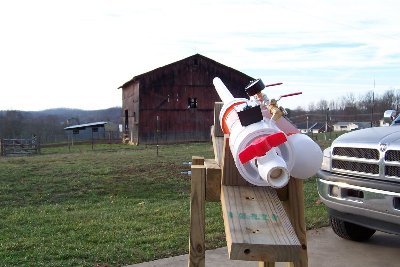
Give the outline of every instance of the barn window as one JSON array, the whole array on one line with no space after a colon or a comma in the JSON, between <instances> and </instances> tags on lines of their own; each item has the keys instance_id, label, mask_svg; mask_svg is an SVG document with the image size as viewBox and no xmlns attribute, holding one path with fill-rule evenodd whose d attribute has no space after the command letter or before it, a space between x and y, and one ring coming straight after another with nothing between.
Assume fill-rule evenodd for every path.
<instances>
[{"instance_id":1,"label":"barn window","mask_svg":"<svg viewBox=\"0 0 400 267\"><path fill-rule=\"evenodd\" d=\"M73 129L73 134L75 135L79 134L79 129Z\"/></svg>"},{"instance_id":2,"label":"barn window","mask_svg":"<svg viewBox=\"0 0 400 267\"><path fill-rule=\"evenodd\" d=\"M98 128L97 127L93 127L92 130L92 132L96 133L97 131L98 133Z\"/></svg>"},{"instance_id":3,"label":"barn window","mask_svg":"<svg viewBox=\"0 0 400 267\"><path fill-rule=\"evenodd\" d=\"M190 98L189 96L188 101L188 108L197 108L197 98Z\"/></svg>"}]
</instances>

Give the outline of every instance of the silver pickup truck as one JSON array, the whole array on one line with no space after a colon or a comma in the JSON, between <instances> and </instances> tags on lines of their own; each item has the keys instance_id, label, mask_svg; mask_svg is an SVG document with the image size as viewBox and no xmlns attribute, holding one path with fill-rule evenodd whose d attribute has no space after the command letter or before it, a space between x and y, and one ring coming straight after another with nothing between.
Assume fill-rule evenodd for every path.
<instances>
[{"instance_id":1,"label":"silver pickup truck","mask_svg":"<svg viewBox=\"0 0 400 267\"><path fill-rule=\"evenodd\" d=\"M358 241L366 241L378 230L391 233L400 234L400 126L396 126L397 119L388 127L376 127L354 131L342 135L332 142L331 147L325 149L321 169L317 174L318 192L323 203L327 206L330 218L330 223L333 230L337 235L343 238Z\"/></svg>"}]
</instances>

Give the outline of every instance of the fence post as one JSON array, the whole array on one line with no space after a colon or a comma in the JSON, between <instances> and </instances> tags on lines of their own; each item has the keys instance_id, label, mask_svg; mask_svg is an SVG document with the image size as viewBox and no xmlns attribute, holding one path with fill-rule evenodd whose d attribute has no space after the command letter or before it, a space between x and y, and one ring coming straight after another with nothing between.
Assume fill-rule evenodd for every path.
<instances>
[{"instance_id":1,"label":"fence post","mask_svg":"<svg viewBox=\"0 0 400 267\"><path fill-rule=\"evenodd\" d=\"M0 156L3 156L3 139L0 139Z\"/></svg>"},{"instance_id":2,"label":"fence post","mask_svg":"<svg viewBox=\"0 0 400 267\"><path fill-rule=\"evenodd\" d=\"M38 137L37 142L37 154L41 154L41 137Z\"/></svg>"}]
</instances>

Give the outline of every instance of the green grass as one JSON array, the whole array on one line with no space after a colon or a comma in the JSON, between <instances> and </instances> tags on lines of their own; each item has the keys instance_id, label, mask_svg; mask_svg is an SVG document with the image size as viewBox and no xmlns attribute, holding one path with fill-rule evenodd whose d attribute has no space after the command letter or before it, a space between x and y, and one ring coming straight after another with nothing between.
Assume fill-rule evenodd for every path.
<instances>
[{"instance_id":1,"label":"green grass","mask_svg":"<svg viewBox=\"0 0 400 267\"><path fill-rule=\"evenodd\" d=\"M179 173L188 168L182 165L182 161L190 161L192 154L213 159L212 145L208 142L187 144L160 146L158 158L155 146L95 145L94 150L88 145L73 146L69 152L68 147L43 148L41 156L0 158L0 266L121 266L186 253L188 248L190 185L190 178ZM220 203L206 203L206 245L208 249L226 245ZM313 177L304 184L307 228L319 227L328 223L324 206L318 202L315 180Z\"/></svg>"}]
</instances>

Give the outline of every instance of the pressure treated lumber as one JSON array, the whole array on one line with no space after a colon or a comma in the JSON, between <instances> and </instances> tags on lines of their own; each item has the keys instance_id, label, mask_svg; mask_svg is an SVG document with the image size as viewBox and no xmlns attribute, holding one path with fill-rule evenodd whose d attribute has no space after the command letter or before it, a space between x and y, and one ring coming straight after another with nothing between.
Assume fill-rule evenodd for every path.
<instances>
[{"instance_id":1,"label":"pressure treated lumber","mask_svg":"<svg viewBox=\"0 0 400 267\"><path fill-rule=\"evenodd\" d=\"M221 169L214 159L206 159L205 158L204 163L206 170L206 201L215 202L219 202L220 200L221 184Z\"/></svg>"},{"instance_id":2,"label":"pressure treated lumber","mask_svg":"<svg viewBox=\"0 0 400 267\"><path fill-rule=\"evenodd\" d=\"M294 230L274 189L267 187L231 186L222 185L221 198L225 229L229 258L235 260L278 262L295 262L299 260L299 253L302 248Z\"/></svg>"},{"instance_id":3,"label":"pressure treated lumber","mask_svg":"<svg viewBox=\"0 0 400 267\"><path fill-rule=\"evenodd\" d=\"M190 215L189 249L189 258L188 267L205 267L205 192L206 170L204 165L194 165L193 162L199 164L203 164L205 159L192 157L191 178L191 192Z\"/></svg>"},{"instance_id":4,"label":"pressure treated lumber","mask_svg":"<svg viewBox=\"0 0 400 267\"><path fill-rule=\"evenodd\" d=\"M214 130L214 125L211 130L211 134L212 138L213 148L214 152L215 160L220 167L222 165L223 155L224 137L216 137L213 132Z\"/></svg>"},{"instance_id":5,"label":"pressure treated lumber","mask_svg":"<svg viewBox=\"0 0 400 267\"><path fill-rule=\"evenodd\" d=\"M223 151L222 155L223 159L221 168L222 170L222 184L225 185L251 186L253 186L253 185L245 180L241 175L237 169L230 149L229 144L229 136L225 134L224 140Z\"/></svg>"},{"instance_id":6,"label":"pressure treated lumber","mask_svg":"<svg viewBox=\"0 0 400 267\"><path fill-rule=\"evenodd\" d=\"M214 109L214 133L216 137L223 137L224 135L224 134L221 127L219 119L220 112L223 106L223 102L215 102Z\"/></svg>"},{"instance_id":7,"label":"pressure treated lumber","mask_svg":"<svg viewBox=\"0 0 400 267\"><path fill-rule=\"evenodd\" d=\"M288 207L288 212L289 218L299 240L302 248L299 252L299 260L293 263L295 267L304 267L308 266L307 244L306 231L305 219L304 210L304 195L303 180L297 179L291 177L288 184L288 201L285 203Z\"/></svg>"}]
</instances>

